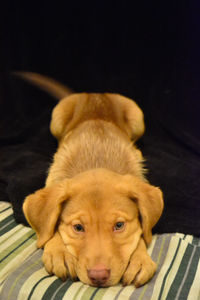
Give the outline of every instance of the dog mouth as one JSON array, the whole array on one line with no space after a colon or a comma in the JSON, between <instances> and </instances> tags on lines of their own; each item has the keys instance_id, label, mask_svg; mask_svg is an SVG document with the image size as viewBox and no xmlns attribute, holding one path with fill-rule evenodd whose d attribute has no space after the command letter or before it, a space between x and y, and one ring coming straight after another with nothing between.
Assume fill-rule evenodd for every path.
<instances>
[{"instance_id":1,"label":"dog mouth","mask_svg":"<svg viewBox=\"0 0 200 300\"><path fill-rule=\"evenodd\" d=\"M89 278L85 280L84 280L79 277L75 277L77 278L71 278L71 280L76 281L80 281L85 284L92 286L90 287L105 288L113 285L112 282L111 283L109 279L109 283L106 279L105 281L99 280L90 280Z\"/></svg>"},{"instance_id":2,"label":"dog mouth","mask_svg":"<svg viewBox=\"0 0 200 300\"><path fill-rule=\"evenodd\" d=\"M105 283L105 284L101 282L98 282L94 283L90 283L90 286L94 287L103 288L110 286L110 285Z\"/></svg>"}]
</instances>

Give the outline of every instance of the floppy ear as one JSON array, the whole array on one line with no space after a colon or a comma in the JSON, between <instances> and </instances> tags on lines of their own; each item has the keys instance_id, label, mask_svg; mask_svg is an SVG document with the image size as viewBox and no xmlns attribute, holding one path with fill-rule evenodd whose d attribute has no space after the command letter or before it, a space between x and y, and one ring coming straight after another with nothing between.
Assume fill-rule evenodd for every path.
<instances>
[{"instance_id":1,"label":"floppy ear","mask_svg":"<svg viewBox=\"0 0 200 300\"><path fill-rule=\"evenodd\" d=\"M162 213L164 206L163 195L161 190L157 187L151 185L137 178L130 175L126 176L128 192L128 196L135 201L138 206L139 211L140 215L143 232L143 237L147 245L151 244L152 236L152 229L158 221Z\"/></svg>"},{"instance_id":2,"label":"floppy ear","mask_svg":"<svg viewBox=\"0 0 200 300\"><path fill-rule=\"evenodd\" d=\"M141 218L143 231L143 236L146 243L148 246L151 242L152 238L152 229L156 224L161 216L163 209L164 205L162 191L157 187L155 187L146 183L144 183L139 192L138 190L136 197L136 201L138 204L138 206Z\"/></svg>"},{"instance_id":3,"label":"floppy ear","mask_svg":"<svg viewBox=\"0 0 200 300\"><path fill-rule=\"evenodd\" d=\"M63 202L69 198L68 189L67 187L68 185L66 181L61 184L56 184L49 187L46 187L37 191L33 194L27 196L23 205L23 209L25 216L27 220L31 226L36 232L38 240L37 241L37 245L39 248L43 247L48 240L53 236L57 222L61 212Z\"/></svg>"}]
</instances>

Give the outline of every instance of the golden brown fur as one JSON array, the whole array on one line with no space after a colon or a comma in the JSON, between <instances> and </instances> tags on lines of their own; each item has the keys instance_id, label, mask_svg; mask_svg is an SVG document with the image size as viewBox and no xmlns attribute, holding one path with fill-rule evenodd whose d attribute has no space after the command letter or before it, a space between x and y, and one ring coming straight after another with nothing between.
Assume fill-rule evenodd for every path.
<instances>
[{"instance_id":1,"label":"golden brown fur","mask_svg":"<svg viewBox=\"0 0 200 300\"><path fill-rule=\"evenodd\" d=\"M134 101L117 94L83 94L73 94L60 101L53 111L51 125L51 132L58 140L58 148L48 174L45 187L26 198L23 208L28 221L36 232L38 239L37 243L38 247L44 247L43 261L47 271L54 274L63 279L70 275L74 280L77 276L82 282L95 286L108 286L117 284L121 280L125 285L134 282L136 286L140 286L149 280L155 272L156 266L147 253L147 246L151 241L152 235L151 230L160 217L163 207L162 191L151 185L145 180L142 165L143 160L141 152L136 148L134 143L144 132L143 113Z\"/></svg>"}]
</instances>

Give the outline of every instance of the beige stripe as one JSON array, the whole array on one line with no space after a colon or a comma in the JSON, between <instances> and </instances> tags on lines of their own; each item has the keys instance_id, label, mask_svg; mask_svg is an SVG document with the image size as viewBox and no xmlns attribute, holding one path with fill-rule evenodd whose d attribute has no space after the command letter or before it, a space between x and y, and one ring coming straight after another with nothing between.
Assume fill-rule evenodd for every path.
<instances>
[{"instance_id":1,"label":"beige stripe","mask_svg":"<svg viewBox=\"0 0 200 300\"><path fill-rule=\"evenodd\" d=\"M165 237L163 237L160 247L159 252L158 250L158 255L156 261L157 265L161 264L160 263L160 261L163 251L167 237L166 235Z\"/></svg>"},{"instance_id":2,"label":"beige stripe","mask_svg":"<svg viewBox=\"0 0 200 300\"><path fill-rule=\"evenodd\" d=\"M119 300L122 299L129 299L129 298L136 288L135 288L134 284L131 284L131 285L124 287L121 293L120 292Z\"/></svg>"},{"instance_id":3,"label":"beige stripe","mask_svg":"<svg viewBox=\"0 0 200 300\"><path fill-rule=\"evenodd\" d=\"M7 264L5 266L0 272L0 283L12 272L30 255L37 249L35 241L33 241L33 243L24 249L25 250L21 252L16 256Z\"/></svg>"},{"instance_id":4,"label":"beige stripe","mask_svg":"<svg viewBox=\"0 0 200 300\"><path fill-rule=\"evenodd\" d=\"M30 276L28 278L24 283L21 288L18 295L18 300L24 300L24 295L28 296L30 293L35 284L42 278L48 275L43 266L42 268L35 272ZM31 298L33 300L35 296L34 295L37 295L37 298L34 299L38 299L41 299L44 294L45 293L47 288L52 282L56 280L56 277L55 276L48 278L48 284L44 281L43 280L41 285L39 285L39 289L36 288ZM36 290L37 290L37 294L36 294Z\"/></svg>"},{"instance_id":5,"label":"beige stripe","mask_svg":"<svg viewBox=\"0 0 200 300\"><path fill-rule=\"evenodd\" d=\"M89 287L89 285L83 284L83 287L82 288L75 299L72 300L80 300L83 295L85 292Z\"/></svg>"},{"instance_id":6,"label":"beige stripe","mask_svg":"<svg viewBox=\"0 0 200 300\"><path fill-rule=\"evenodd\" d=\"M175 236L176 237L180 239L182 239L186 236L184 234L180 233L176 233Z\"/></svg>"},{"instance_id":7,"label":"beige stripe","mask_svg":"<svg viewBox=\"0 0 200 300\"><path fill-rule=\"evenodd\" d=\"M175 235L171 240L169 246L167 254L165 260L156 280L154 290L152 295L151 300L154 300L158 298L165 275L173 259L179 242L179 240ZM168 276L164 290L163 294L162 299L165 299L166 296L177 272L179 266L184 253L188 243L184 243L183 246L179 246L181 247L181 251L180 252L180 247L176 258L173 264L172 268L169 273Z\"/></svg>"},{"instance_id":8,"label":"beige stripe","mask_svg":"<svg viewBox=\"0 0 200 300\"><path fill-rule=\"evenodd\" d=\"M9 289L8 295L8 299L6 300L10 300L12 296L13 292L15 289L20 279L23 278L24 274L31 269L32 269L32 267L39 264L39 260L37 260L37 261L30 265L26 268L19 274L17 275Z\"/></svg>"},{"instance_id":9,"label":"beige stripe","mask_svg":"<svg viewBox=\"0 0 200 300\"><path fill-rule=\"evenodd\" d=\"M106 292L103 296L102 300L110 300L114 298L118 293L121 289L122 287L122 285L119 285L115 286L108 288Z\"/></svg>"},{"instance_id":10,"label":"beige stripe","mask_svg":"<svg viewBox=\"0 0 200 300\"><path fill-rule=\"evenodd\" d=\"M190 292L189 292L187 300L199 300L200 298L200 260L198 264L198 265L194 279L194 280L190 289Z\"/></svg>"},{"instance_id":11,"label":"beige stripe","mask_svg":"<svg viewBox=\"0 0 200 300\"><path fill-rule=\"evenodd\" d=\"M9 209L4 212L0 214L0 221L2 221L7 217L13 214L13 212L11 208Z\"/></svg>"},{"instance_id":12,"label":"beige stripe","mask_svg":"<svg viewBox=\"0 0 200 300\"><path fill-rule=\"evenodd\" d=\"M18 225L16 226L12 229L11 230L4 234L0 237L0 245L8 239L18 231L21 230L21 225Z\"/></svg>"},{"instance_id":13,"label":"beige stripe","mask_svg":"<svg viewBox=\"0 0 200 300\"><path fill-rule=\"evenodd\" d=\"M2 268L12 260L15 256L20 254L26 247L34 242L35 242L36 238L35 234L34 234L30 232L28 233L27 233L23 236L20 237L20 239L11 244L7 249L1 252L0 253L0 259L3 259L2 263L1 261L1 266Z\"/></svg>"},{"instance_id":14,"label":"beige stripe","mask_svg":"<svg viewBox=\"0 0 200 300\"><path fill-rule=\"evenodd\" d=\"M78 281L78 282L73 283L69 288L65 294L63 298L63 300L75 299L74 298L74 297L80 288L83 284L84 283L82 283Z\"/></svg>"},{"instance_id":15,"label":"beige stripe","mask_svg":"<svg viewBox=\"0 0 200 300\"><path fill-rule=\"evenodd\" d=\"M191 244L192 244L193 238L193 236L191 235L187 235L185 239L185 241Z\"/></svg>"},{"instance_id":16,"label":"beige stripe","mask_svg":"<svg viewBox=\"0 0 200 300\"><path fill-rule=\"evenodd\" d=\"M192 243L193 239L193 236L191 235L187 235L185 236L184 234L180 233L176 233L175 235L176 237L184 240L189 243Z\"/></svg>"},{"instance_id":17,"label":"beige stripe","mask_svg":"<svg viewBox=\"0 0 200 300\"><path fill-rule=\"evenodd\" d=\"M46 292L48 288L52 283L58 279L56 276L51 276L41 281L37 286L34 291L30 300L35 300L42 299L42 298ZM43 268L42 270L41 268L41 273L39 274L43 275L39 277L43 278L42 277L49 275L48 274L45 270L45 268ZM41 279L39 278L37 278L37 282ZM24 300L23 297L22 299L18 299L20 300ZM32 283L32 289L34 285Z\"/></svg>"},{"instance_id":18,"label":"beige stripe","mask_svg":"<svg viewBox=\"0 0 200 300\"><path fill-rule=\"evenodd\" d=\"M20 231L16 232L16 234L12 236L10 237L12 238L6 239L8 240L3 242L5 243L1 244L0 248L0 252L4 251L5 249L9 247L19 239L19 241L22 236L23 238L23 235L27 233L32 231L33 232L29 227L24 227L21 225L20 224L21 228ZM19 243L20 245L20 240Z\"/></svg>"},{"instance_id":19,"label":"beige stripe","mask_svg":"<svg viewBox=\"0 0 200 300\"><path fill-rule=\"evenodd\" d=\"M4 209L4 206L7 204L5 202L1 201L0 202L0 210Z\"/></svg>"},{"instance_id":20,"label":"beige stripe","mask_svg":"<svg viewBox=\"0 0 200 300\"><path fill-rule=\"evenodd\" d=\"M6 209L6 208L11 206L10 203L6 202L0 201L0 211Z\"/></svg>"}]
</instances>

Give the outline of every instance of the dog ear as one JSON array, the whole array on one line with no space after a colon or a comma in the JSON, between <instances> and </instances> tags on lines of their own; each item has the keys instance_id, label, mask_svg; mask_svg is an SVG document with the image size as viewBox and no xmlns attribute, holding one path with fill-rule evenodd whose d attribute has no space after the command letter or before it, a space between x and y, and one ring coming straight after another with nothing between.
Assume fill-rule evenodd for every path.
<instances>
[{"instance_id":1,"label":"dog ear","mask_svg":"<svg viewBox=\"0 0 200 300\"><path fill-rule=\"evenodd\" d=\"M138 207L143 231L143 237L147 245L151 244L152 236L152 229L158 221L162 213L164 206L163 195L161 190L157 187L151 185L137 178L130 175L126 175L126 186L129 197L135 201Z\"/></svg>"},{"instance_id":2,"label":"dog ear","mask_svg":"<svg viewBox=\"0 0 200 300\"><path fill-rule=\"evenodd\" d=\"M158 188L146 183L142 186L140 191L137 192L136 198L135 198L138 205L139 211L140 213L143 232L143 236L146 243L148 246L151 242L152 238L152 228L155 226L159 219L162 213L164 204L163 199L162 191Z\"/></svg>"},{"instance_id":3,"label":"dog ear","mask_svg":"<svg viewBox=\"0 0 200 300\"><path fill-rule=\"evenodd\" d=\"M68 179L67 181L44 188L37 191L33 194L27 196L23 205L23 209L25 216L27 220L31 226L36 232L38 240L37 241L37 245L39 248L43 247L48 240L53 236L57 222L61 212L63 203L69 199Z\"/></svg>"}]
</instances>

